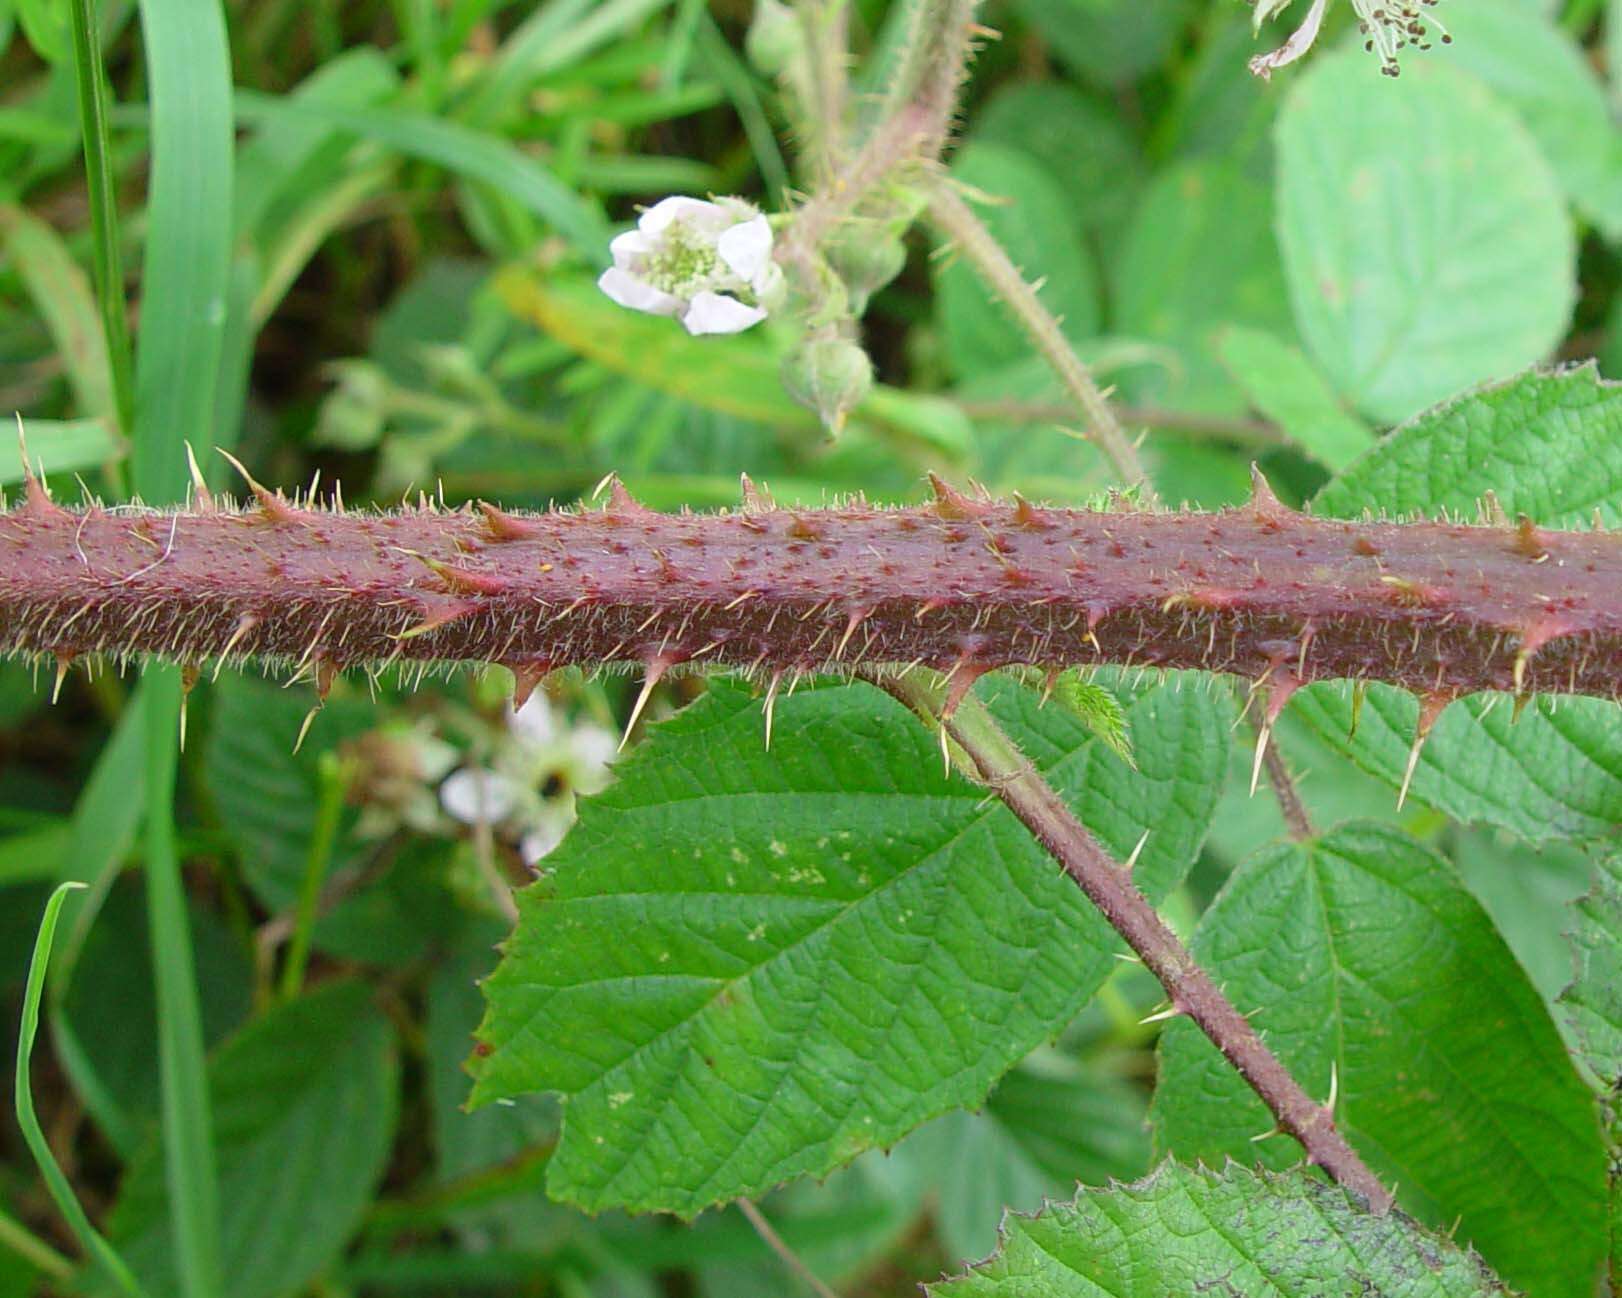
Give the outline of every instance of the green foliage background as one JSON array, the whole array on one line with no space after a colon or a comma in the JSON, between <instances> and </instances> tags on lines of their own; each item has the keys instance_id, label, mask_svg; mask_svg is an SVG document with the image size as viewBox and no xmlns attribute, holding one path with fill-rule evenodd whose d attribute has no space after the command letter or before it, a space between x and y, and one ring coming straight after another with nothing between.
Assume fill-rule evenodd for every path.
<instances>
[{"instance_id":1,"label":"green foliage background","mask_svg":"<svg viewBox=\"0 0 1622 1298\"><path fill-rule=\"evenodd\" d=\"M63 908L31 1083L43 1127L86 1209L153 1295L740 1295L809 1292L729 1203L751 1195L810 1269L852 1298L908 1293L950 1274L941 1295L1174 1293L1221 1274L1232 1292L1446 1294L1592 1295L1617 1267L1614 1090L1620 1072L1622 716L1609 700L1474 698L1444 712L1397 809L1418 704L1402 691L1319 684L1295 697L1275 732L1319 835L1291 843L1266 788L1249 796L1252 731L1227 681L1102 671L1046 704L1020 679L987 679L978 692L1114 855L1141 850L1135 876L1310 1090L1325 1097L1408 1215L1374 1224L1311 1172L1191 1024L1149 1022L1160 991L1009 813L943 766L935 738L867 686L812 681L779 702L768 753L756 694L739 679L666 683L604 792L594 742L625 724L634 690L621 678L555 678L544 739L510 729L501 674L340 686L304 734L308 690L223 675L189 694L186 746L170 774L177 683L106 671L67 678L0 663L0 986L14 1015L40 910L57 881L90 883ZM779 212L795 188L783 96L742 54L749 7L729 0L114 0L92 5L110 90L104 194L84 165L71 5L0 0L0 408L25 416L30 455L62 495L178 497L186 442L232 448L262 480L382 506L410 493L537 507L584 500L610 470L655 509L734 504L742 471L786 502L919 499L925 472L1073 505L1116 485L1024 336L965 264L921 226L863 323L879 384L834 441L777 379L795 321L710 340L617 308L592 286L613 232L667 193L739 193ZM1120 406L1163 499L1215 509L1243 499L1256 460L1284 497L1328 515L1521 512L1550 527L1622 522L1622 185L1622 5L1584 0L1450 0L1437 11L1455 38L1382 78L1338 5L1317 51L1264 85L1245 70L1259 43L1238 0L1010 0L992 5L948 164ZM0 1125L0 1298L112 1291L59 1222L17 1127ZM475 827L447 813L439 785L459 766L516 773L524 811ZM522 833L569 824L508 938ZM908 6L854 0L857 50L883 49ZM0 484L21 483L21 453L4 448Z\"/></svg>"}]
</instances>

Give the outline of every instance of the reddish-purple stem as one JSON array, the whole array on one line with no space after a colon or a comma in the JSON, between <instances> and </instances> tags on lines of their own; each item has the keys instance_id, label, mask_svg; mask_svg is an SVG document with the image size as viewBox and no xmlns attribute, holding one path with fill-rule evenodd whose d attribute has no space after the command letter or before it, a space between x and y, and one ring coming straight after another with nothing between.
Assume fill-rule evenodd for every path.
<instances>
[{"instance_id":1,"label":"reddish-purple stem","mask_svg":"<svg viewBox=\"0 0 1622 1298\"><path fill-rule=\"evenodd\" d=\"M261 488L257 507L180 512L58 508L38 491L0 519L0 653L158 655L191 664L246 655L307 670L324 683L344 668L427 661L502 662L527 678L560 665L636 662L657 673L680 663L723 664L777 673L916 662L952 672L959 688L995 666L1108 663L1229 672L1269 684L1268 719L1296 686L1318 679L1350 677L1399 683L1425 695L1428 716L1452 696L1484 688L1614 695L1622 683L1622 536L1432 522L1402 524L1321 520L1282 507L1262 485L1248 506L1218 513L1072 511L968 498L940 485L933 503L909 509L772 507L751 490L745 508L710 516L645 511L617 487L605 509L539 514L421 509L374 515L301 508Z\"/></svg>"}]
</instances>

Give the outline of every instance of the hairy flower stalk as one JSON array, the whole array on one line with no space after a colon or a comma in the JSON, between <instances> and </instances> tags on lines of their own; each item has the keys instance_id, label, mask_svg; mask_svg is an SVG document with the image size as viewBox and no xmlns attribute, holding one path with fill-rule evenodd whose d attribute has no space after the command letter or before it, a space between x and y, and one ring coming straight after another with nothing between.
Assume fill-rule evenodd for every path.
<instances>
[{"instance_id":1,"label":"hairy flower stalk","mask_svg":"<svg viewBox=\"0 0 1622 1298\"><path fill-rule=\"evenodd\" d=\"M984 671L1014 663L1051 667L1096 663L1223 671L1266 683L1268 722L1301 683L1341 677L1390 681L1420 692L1424 725L1455 695L1485 689L1614 695L1622 685L1622 536L1505 525L1325 521L1283 507L1260 478L1248 506L1218 513L1073 511L967 497L938 482L933 502L905 510L854 504L823 510L777 508L747 484L742 508L713 515L666 515L643 509L616 483L605 508L518 515L487 506L447 512L428 505L381 515L303 507L259 486L253 508L202 507L182 512L56 505L33 483L24 504L0 516L0 652L74 660L84 655L159 656L193 666L250 658L312 676L323 694L337 672L403 663L502 663L529 683L566 665L641 664L653 679L679 664L721 664L782 674L918 663L949 672L958 695Z\"/></svg>"}]
</instances>

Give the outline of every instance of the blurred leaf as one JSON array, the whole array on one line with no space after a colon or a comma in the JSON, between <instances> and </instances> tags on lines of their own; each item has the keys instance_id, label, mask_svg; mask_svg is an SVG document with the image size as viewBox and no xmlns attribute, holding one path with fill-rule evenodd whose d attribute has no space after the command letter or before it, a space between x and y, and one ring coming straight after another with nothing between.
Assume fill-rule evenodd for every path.
<instances>
[{"instance_id":1,"label":"blurred leaf","mask_svg":"<svg viewBox=\"0 0 1622 1298\"><path fill-rule=\"evenodd\" d=\"M1042 301L1070 337L1086 337L1096 332L1099 324L1098 285L1090 256L1078 237L1081 223L1065 191L1037 158L1006 146L974 141L959 151L952 168L953 177L991 200L978 206L979 217L1027 279L1043 280ZM960 378L998 369L1032 354L1029 338L1004 305L994 298L971 265L948 251L936 278L936 316L951 367Z\"/></svg>"},{"instance_id":2,"label":"blurred leaf","mask_svg":"<svg viewBox=\"0 0 1622 1298\"><path fill-rule=\"evenodd\" d=\"M1249 325L1289 339L1293 334L1282 269L1274 242L1272 200L1266 188L1247 179L1228 164L1214 161L1180 162L1156 177L1142 198L1113 275L1117 330L1131 336L1169 344L1176 352L1181 372L1128 385L1134 398L1210 413L1241 413L1246 401L1218 360L1217 344L1226 326Z\"/></svg>"},{"instance_id":3,"label":"blurred leaf","mask_svg":"<svg viewBox=\"0 0 1622 1298\"><path fill-rule=\"evenodd\" d=\"M119 1142L126 1132L144 1138L159 1110L159 1062L153 1047L157 1031L150 943L138 881L128 878L112 888L75 964L73 984L55 1014L66 1018L93 1078L68 1073L76 1086L83 1080L102 1090L119 1111L112 1127L104 1133L126 1158L138 1151ZM189 908L205 1040L215 1043L243 1022L250 1008L252 972L247 953L214 913L193 905ZM101 1117L92 1103L91 1114Z\"/></svg>"},{"instance_id":4,"label":"blurred leaf","mask_svg":"<svg viewBox=\"0 0 1622 1298\"><path fill-rule=\"evenodd\" d=\"M1231 1166L1219 1173L1166 1164L1138 1184L1082 1192L1073 1204L1052 1205L1034 1218L1008 1218L999 1252L963 1277L929 1287L933 1298L1158 1298L1172 1294L1273 1294L1283 1298L1309 1298L1358 1292L1388 1298L1491 1298L1508 1293L1472 1255L1424 1232L1399 1213L1375 1218L1353 1204L1346 1192L1301 1172L1273 1175Z\"/></svg>"},{"instance_id":5,"label":"blurred leaf","mask_svg":"<svg viewBox=\"0 0 1622 1298\"><path fill-rule=\"evenodd\" d=\"M1560 999L1581 1043L1584 1062L1608 1089L1614 1090L1622 1081L1622 857L1607 854L1594 861L1592 888L1575 904L1576 922L1568 937L1574 954L1575 977Z\"/></svg>"},{"instance_id":6,"label":"blurred leaf","mask_svg":"<svg viewBox=\"0 0 1622 1298\"><path fill-rule=\"evenodd\" d=\"M1340 470L1375 443L1369 428L1343 409L1324 379L1297 347L1265 332L1236 326L1225 331L1218 342L1222 361L1261 413L1282 427L1286 436L1313 458L1332 470Z\"/></svg>"},{"instance_id":7,"label":"blurred leaf","mask_svg":"<svg viewBox=\"0 0 1622 1298\"><path fill-rule=\"evenodd\" d=\"M919 1151L928 1160L935 1196L936 1225L952 1260L986 1257L997 1246L999 1222L1005 1211L1030 1212L1082 1185L1143 1176L1150 1164L1150 1144L1146 1130L1146 1099L1141 1089L1050 1051L1007 1074L981 1113L951 1113L916 1132L903 1148Z\"/></svg>"},{"instance_id":8,"label":"blurred leaf","mask_svg":"<svg viewBox=\"0 0 1622 1298\"><path fill-rule=\"evenodd\" d=\"M296 1001L273 1008L227 1043L211 1060L208 1077L220 1184L222 1261L233 1298L281 1298L300 1291L324 1267L336 1259L370 1201L386 1164L398 1107L398 1069L389 1024L372 1005L370 988L355 982L333 982ZM154 1140L128 1172L109 1223L111 1237L153 1294L177 1293L160 1147Z\"/></svg>"},{"instance_id":9,"label":"blurred leaf","mask_svg":"<svg viewBox=\"0 0 1622 1298\"><path fill-rule=\"evenodd\" d=\"M572 242L590 264L606 263L609 229L599 212L533 157L502 138L477 131L452 121L399 107L356 108L270 96L239 89L236 98L237 121L263 125L300 121L342 130L413 157L445 167L457 175L491 185L547 221Z\"/></svg>"},{"instance_id":10,"label":"blurred leaf","mask_svg":"<svg viewBox=\"0 0 1622 1298\"><path fill-rule=\"evenodd\" d=\"M335 696L317 714L297 755L292 749L314 700L258 678L233 674L222 677L214 691L214 711L203 759L203 774L220 814L223 829L239 852L245 877L263 904L273 912L288 910L296 900L316 815L319 753L371 727L374 711L365 701ZM352 865L359 847L347 833L341 833L334 849L332 870L336 872Z\"/></svg>"},{"instance_id":11,"label":"blurred leaf","mask_svg":"<svg viewBox=\"0 0 1622 1298\"><path fill-rule=\"evenodd\" d=\"M734 684L716 680L703 700L657 730L607 793L586 802L547 879L523 894L521 926L486 989L491 1004L474 1061L477 1103L539 1089L566 1093L565 1130L549 1174L550 1191L582 1206L657 1207L686 1214L799 1174L824 1172L954 1106L977 1102L1005 1068L1069 1019L1109 972L1115 936L1010 814L962 779L943 777L935 739L886 696L864 686L812 688L777 702L771 753L762 751L758 703ZM1154 896L1162 895L1190 864L1226 765L1224 708L1202 691L1159 687L1135 696L1129 708L1141 774L1132 773L1073 717L999 682L993 707L1111 850L1124 855L1152 825L1135 877ZM644 843L659 843L663 869L649 875Z\"/></svg>"},{"instance_id":12,"label":"blurred leaf","mask_svg":"<svg viewBox=\"0 0 1622 1298\"><path fill-rule=\"evenodd\" d=\"M1084 78L1112 88L1134 80L1165 60L1179 39L1193 6L1190 0L1159 0L1148 7L1135 0L1015 0L1015 9L1052 48L1059 60Z\"/></svg>"},{"instance_id":13,"label":"blurred leaf","mask_svg":"<svg viewBox=\"0 0 1622 1298\"><path fill-rule=\"evenodd\" d=\"M92 470L124 456L124 444L107 421L99 417L64 421L31 419L24 421L29 461L36 474L50 475ZM0 437L0 484L19 483L24 477L20 447L15 437Z\"/></svg>"},{"instance_id":14,"label":"blurred leaf","mask_svg":"<svg viewBox=\"0 0 1622 1298\"><path fill-rule=\"evenodd\" d=\"M1510 1282L1547 1295L1592 1295L1604 1246L1604 1154L1591 1098L1573 1069L1546 1007L1485 915L1445 862L1397 829L1354 822L1313 841L1274 847L1244 862L1200 921L1192 950L1310 1093L1326 1097L1338 1078L1338 1126L1414 1212L1441 1227L1460 1219L1460 1237L1472 1241ZM1161 1039L1161 1076L1152 1110L1159 1147L1185 1160L1264 1159L1272 1166L1296 1162L1301 1150L1288 1138L1254 1142L1274 1122L1265 1107L1190 1020L1171 1022Z\"/></svg>"},{"instance_id":15,"label":"blurred leaf","mask_svg":"<svg viewBox=\"0 0 1622 1298\"><path fill-rule=\"evenodd\" d=\"M1413 59L1396 81L1380 75L1378 60L1348 51L1318 57L1293 85L1277 128L1279 232L1297 323L1309 349L1341 391L1372 417L1394 423L1464 387L1546 358L1566 330L1574 298L1575 247L1568 217L1553 176L1524 126L1479 82L1438 60Z\"/></svg>"},{"instance_id":16,"label":"blurred leaf","mask_svg":"<svg viewBox=\"0 0 1622 1298\"><path fill-rule=\"evenodd\" d=\"M1445 17L1454 39L1448 58L1481 79L1526 124L1576 207L1612 242L1622 240L1622 136L1600 80L1584 52L1554 20L1523 0L1475 0L1452 8Z\"/></svg>"},{"instance_id":17,"label":"blurred leaf","mask_svg":"<svg viewBox=\"0 0 1622 1298\"><path fill-rule=\"evenodd\" d=\"M76 415L114 421L116 416L106 342L90 281L55 230L20 207L0 204L0 246L27 287L35 307L47 325L73 388Z\"/></svg>"},{"instance_id":18,"label":"blurred leaf","mask_svg":"<svg viewBox=\"0 0 1622 1298\"><path fill-rule=\"evenodd\" d=\"M55 3L50 0L14 0L14 12L31 47L43 59L52 64L60 64L72 59L71 36L66 5Z\"/></svg>"},{"instance_id":19,"label":"blurred leaf","mask_svg":"<svg viewBox=\"0 0 1622 1298\"><path fill-rule=\"evenodd\" d=\"M969 139L1019 150L1040 162L1045 174L1059 185L1067 201L1070 224L1099 238L1106 248L1116 245L1146 176L1141 150L1118 114L1110 106L1061 81L1011 82L998 89L974 115Z\"/></svg>"}]
</instances>

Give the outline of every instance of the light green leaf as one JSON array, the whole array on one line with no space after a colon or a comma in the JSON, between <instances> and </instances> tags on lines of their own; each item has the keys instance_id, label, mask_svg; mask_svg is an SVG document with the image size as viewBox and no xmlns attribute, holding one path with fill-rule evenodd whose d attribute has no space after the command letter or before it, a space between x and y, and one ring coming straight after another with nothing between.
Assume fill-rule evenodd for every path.
<instances>
[{"instance_id":1,"label":"light green leaf","mask_svg":"<svg viewBox=\"0 0 1622 1298\"><path fill-rule=\"evenodd\" d=\"M1507 1293L1475 1256L1423 1230L1399 1213L1376 1218L1359 1209L1342 1190L1299 1172L1275 1175L1230 1166L1221 1174L1166 1164L1138 1184L1082 1192L1072 1204L1051 1206L1036 1217L1009 1217L998 1254L959 1279L929 1287L934 1298L1163 1298L1167 1295L1275 1295L1279 1298L1329 1298L1361 1294L1392 1298L1490 1298Z\"/></svg>"},{"instance_id":2,"label":"light green leaf","mask_svg":"<svg viewBox=\"0 0 1622 1298\"><path fill-rule=\"evenodd\" d=\"M1433 516L1445 510L1474 521L1485 493L1491 490L1510 518L1523 512L1544 526L1588 526L1596 509L1607 526L1622 524L1622 385L1604 381L1592 363L1566 370L1527 373L1462 394L1414 418L1382 440L1375 449L1326 485L1311 502L1315 514L1354 518L1366 508L1398 517L1417 512Z\"/></svg>"},{"instance_id":3,"label":"light green leaf","mask_svg":"<svg viewBox=\"0 0 1622 1298\"><path fill-rule=\"evenodd\" d=\"M992 200L976 206L976 213L1027 279L1044 281L1040 298L1068 336L1086 338L1097 331L1100 317L1097 277L1090 255L1079 238L1079 221L1058 180L1033 155L1001 144L977 141L963 148L954 162L952 176ZM999 369L1032 354L1032 343L1006 307L992 296L971 264L950 254L941 264L936 281L936 315L952 370L960 378Z\"/></svg>"},{"instance_id":4,"label":"light green leaf","mask_svg":"<svg viewBox=\"0 0 1622 1298\"><path fill-rule=\"evenodd\" d=\"M1471 1241L1508 1281L1541 1295L1592 1295L1604 1246L1604 1152L1590 1094L1575 1072L1545 1005L1486 916L1445 861L1393 827L1353 822L1312 843L1279 845L1244 862L1200 921L1192 950L1309 1092L1325 1098L1338 1078L1337 1122L1346 1136L1414 1213ZM1285 1137L1255 1143L1274 1123L1271 1115L1192 1022L1174 1021L1161 1039L1161 1077L1152 1109L1159 1146L1183 1159L1296 1162L1301 1150Z\"/></svg>"},{"instance_id":5,"label":"light green leaf","mask_svg":"<svg viewBox=\"0 0 1622 1298\"><path fill-rule=\"evenodd\" d=\"M1166 379L1128 386L1133 398L1211 413L1238 414L1244 409L1245 399L1221 365L1216 346L1225 327L1245 324L1288 338L1293 332L1283 271L1273 235L1273 200L1268 190L1221 160L1180 162L1157 176L1144 194L1112 274L1117 332L1174 347L1182 370Z\"/></svg>"},{"instance_id":6,"label":"light green leaf","mask_svg":"<svg viewBox=\"0 0 1622 1298\"><path fill-rule=\"evenodd\" d=\"M1451 7L1445 16L1454 40L1447 57L1483 81L1528 127L1573 202L1612 242L1622 238L1622 134L1613 118L1604 87L1583 50L1552 18L1524 0L1474 0Z\"/></svg>"},{"instance_id":7,"label":"light green leaf","mask_svg":"<svg viewBox=\"0 0 1622 1298\"><path fill-rule=\"evenodd\" d=\"M1569 936L1575 960L1575 977L1560 999L1583 1047L1585 1064L1611 1089L1622 1083L1622 857L1606 856L1595 862L1593 888L1575 904L1576 922Z\"/></svg>"},{"instance_id":8,"label":"light green leaf","mask_svg":"<svg viewBox=\"0 0 1622 1298\"><path fill-rule=\"evenodd\" d=\"M978 1103L1001 1073L1071 1018L1111 969L1116 937L1011 815L975 785L943 774L937 740L887 696L863 685L807 689L777 702L771 752L763 751L760 703L733 682L715 681L707 696L655 732L608 792L581 805L581 821L554 858L552 875L522 894L520 925L487 989L484 1054L472 1060L477 1104L538 1089L566 1094L565 1127L547 1182L553 1194L594 1210L613 1205L687 1213L804 1174L819 1175L953 1107ZM1131 772L1070 715L1003 681L991 691L998 715L1111 851L1124 856L1152 826L1134 877L1158 897L1188 868L1214 803L1227 752L1226 706L1193 686L1147 689L1128 706L1141 774Z\"/></svg>"},{"instance_id":9,"label":"light green leaf","mask_svg":"<svg viewBox=\"0 0 1622 1298\"><path fill-rule=\"evenodd\" d=\"M1257 409L1281 426L1287 438L1332 471L1342 469L1375 443L1373 435L1363 423L1345 411L1322 376L1298 347L1263 331L1236 326L1225 331L1218 342L1221 359Z\"/></svg>"},{"instance_id":10,"label":"light green leaf","mask_svg":"<svg viewBox=\"0 0 1622 1298\"><path fill-rule=\"evenodd\" d=\"M1277 126L1279 234L1296 320L1307 346L1341 392L1374 418L1394 422L1473 383L1504 374L1546 358L1566 330L1575 294L1575 244L1558 184L1525 127L1480 82L1439 59L1412 59L1396 81L1379 75L1378 62L1355 49L1317 58L1294 84Z\"/></svg>"},{"instance_id":11,"label":"light green leaf","mask_svg":"<svg viewBox=\"0 0 1622 1298\"><path fill-rule=\"evenodd\" d=\"M226 1044L210 1062L208 1079L220 1183L222 1259L232 1298L276 1298L302 1291L315 1274L336 1258L366 1209L384 1168L393 1135L397 1108L398 1071L389 1024L372 1005L370 989L356 982L334 982L301 999L273 1009ZM164 1191L161 1148L154 1140L128 1173L110 1223L110 1236L153 1294L178 1293Z\"/></svg>"}]
</instances>

